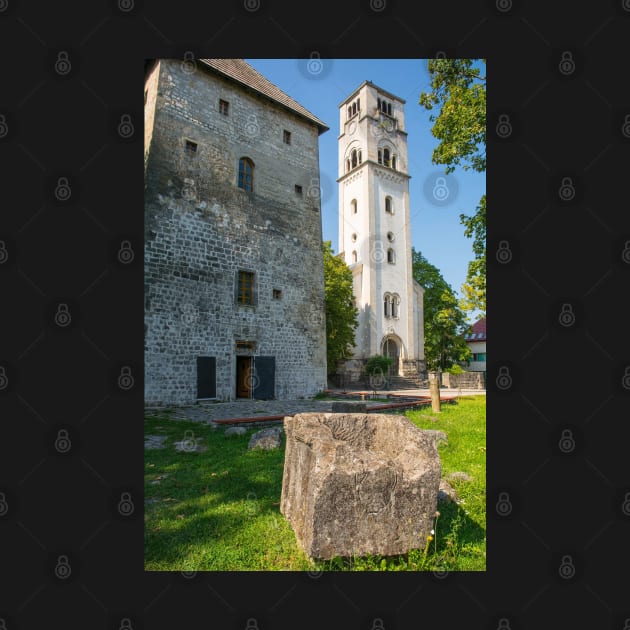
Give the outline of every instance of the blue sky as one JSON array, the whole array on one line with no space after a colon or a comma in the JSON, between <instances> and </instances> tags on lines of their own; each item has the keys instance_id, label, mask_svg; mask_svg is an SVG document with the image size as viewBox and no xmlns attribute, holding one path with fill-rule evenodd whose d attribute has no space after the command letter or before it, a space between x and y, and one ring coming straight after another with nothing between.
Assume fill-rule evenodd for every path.
<instances>
[{"instance_id":1,"label":"blue sky","mask_svg":"<svg viewBox=\"0 0 630 630\"><path fill-rule=\"evenodd\" d=\"M405 100L405 122L408 135L408 148L410 183L410 205L412 245L437 267L459 297L466 275L468 261L472 259L472 241L464 236L464 229L459 220L459 214L473 214L481 196L485 191L485 174L474 173L458 168L443 181L437 181L440 176L444 177L444 167L431 164L432 152L438 141L431 134L430 112L418 105L419 93L430 88L426 59L324 59L311 64L309 69L309 60L281 59L245 59L259 72L327 124L331 128L319 137L323 239L332 241L334 253L338 252L337 140L339 133L339 104L366 79ZM444 194L444 188L436 189L436 185L446 185L449 194Z\"/></svg>"}]
</instances>

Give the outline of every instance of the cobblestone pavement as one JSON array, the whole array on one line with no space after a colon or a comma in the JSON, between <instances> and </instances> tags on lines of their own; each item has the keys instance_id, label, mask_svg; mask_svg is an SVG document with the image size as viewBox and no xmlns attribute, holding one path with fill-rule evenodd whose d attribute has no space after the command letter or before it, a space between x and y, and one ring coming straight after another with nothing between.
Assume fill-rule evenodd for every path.
<instances>
[{"instance_id":1,"label":"cobblestone pavement","mask_svg":"<svg viewBox=\"0 0 630 630\"><path fill-rule=\"evenodd\" d=\"M172 407L148 407L144 409L147 415L154 413L160 415L168 411L170 418L208 423L217 420L240 418L248 418L262 416L289 415L302 412L331 412L333 400L315 400L303 399L301 400L271 400L267 401L257 400L250 401L246 400L230 402L202 403L193 405ZM415 390L376 392L379 401L365 400L368 409L374 406L385 404L382 399L392 394L397 394L401 396L430 396L428 390ZM442 389L440 393L442 400L465 395L485 395L485 390L448 390ZM397 402L394 397L390 402Z\"/></svg>"}]
</instances>

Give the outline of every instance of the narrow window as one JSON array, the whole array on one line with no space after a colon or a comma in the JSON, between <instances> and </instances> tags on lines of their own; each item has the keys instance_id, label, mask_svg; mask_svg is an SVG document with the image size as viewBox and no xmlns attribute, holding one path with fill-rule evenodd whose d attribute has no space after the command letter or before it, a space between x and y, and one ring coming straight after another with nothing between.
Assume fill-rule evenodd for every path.
<instances>
[{"instance_id":1,"label":"narrow window","mask_svg":"<svg viewBox=\"0 0 630 630\"><path fill-rule=\"evenodd\" d=\"M355 150L353 150L351 154L351 160L352 168L355 168L357 165L357 151Z\"/></svg>"},{"instance_id":2,"label":"narrow window","mask_svg":"<svg viewBox=\"0 0 630 630\"><path fill-rule=\"evenodd\" d=\"M291 144L291 134L289 131L285 130L283 132L283 140L285 144Z\"/></svg>"},{"instance_id":3,"label":"narrow window","mask_svg":"<svg viewBox=\"0 0 630 630\"><path fill-rule=\"evenodd\" d=\"M241 158L239 161L238 186L243 189L251 192L253 189L253 182L254 166L252 161L248 158Z\"/></svg>"},{"instance_id":4,"label":"narrow window","mask_svg":"<svg viewBox=\"0 0 630 630\"><path fill-rule=\"evenodd\" d=\"M357 99L357 111L360 111L360 99Z\"/></svg>"},{"instance_id":5,"label":"narrow window","mask_svg":"<svg viewBox=\"0 0 630 630\"><path fill-rule=\"evenodd\" d=\"M395 263L395 254L393 249L391 248L389 248L387 252L387 261L388 263L393 264Z\"/></svg>"},{"instance_id":6,"label":"narrow window","mask_svg":"<svg viewBox=\"0 0 630 630\"><path fill-rule=\"evenodd\" d=\"M390 305L391 307L390 297L387 293L384 297L384 316L387 318L391 317L390 316Z\"/></svg>"},{"instance_id":7,"label":"narrow window","mask_svg":"<svg viewBox=\"0 0 630 630\"><path fill-rule=\"evenodd\" d=\"M382 164L383 163L382 156L382 152L379 148L378 153L378 164Z\"/></svg>"},{"instance_id":8,"label":"narrow window","mask_svg":"<svg viewBox=\"0 0 630 630\"><path fill-rule=\"evenodd\" d=\"M352 111L351 106L348 106L348 118L349 120L352 116Z\"/></svg>"},{"instance_id":9,"label":"narrow window","mask_svg":"<svg viewBox=\"0 0 630 630\"><path fill-rule=\"evenodd\" d=\"M396 170L396 156L392 156L391 161L391 165L392 169Z\"/></svg>"},{"instance_id":10,"label":"narrow window","mask_svg":"<svg viewBox=\"0 0 630 630\"><path fill-rule=\"evenodd\" d=\"M302 195L303 190L301 185L295 185L295 193L301 195Z\"/></svg>"},{"instance_id":11,"label":"narrow window","mask_svg":"<svg viewBox=\"0 0 630 630\"><path fill-rule=\"evenodd\" d=\"M388 213L393 214L392 201L391 197L387 196L385 199L385 212Z\"/></svg>"},{"instance_id":12,"label":"narrow window","mask_svg":"<svg viewBox=\"0 0 630 630\"><path fill-rule=\"evenodd\" d=\"M220 98L219 103L219 112L224 115L227 116L229 112L229 102L226 101Z\"/></svg>"},{"instance_id":13,"label":"narrow window","mask_svg":"<svg viewBox=\"0 0 630 630\"><path fill-rule=\"evenodd\" d=\"M394 318L398 318L398 313L399 299L397 296L392 298L391 306L392 308L392 317Z\"/></svg>"},{"instance_id":14,"label":"narrow window","mask_svg":"<svg viewBox=\"0 0 630 630\"><path fill-rule=\"evenodd\" d=\"M352 114L355 115L357 110L357 107L356 102L352 104Z\"/></svg>"},{"instance_id":15,"label":"narrow window","mask_svg":"<svg viewBox=\"0 0 630 630\"><path fill-rule=\"evenodd\" d=\"M194 142L189 140L186 140L185 144L185 148L186 154L191 155L191 156L196 154L197 150L197 143Z\"/></svg>"},{"instance_id":16,"label":"narrow window","mask_svg":"<svg viewBox=\"0 0 630 630\"><path fill-rule=\"evenodd\" d=\"M253 295L254 273L245 271L238 271L238 287L237 300L239 304L246 305L253 305Z\"/></svg>"},{"instance_id":17,"label":"narrow window","mask_svg":"<svg viewBox=\"0 0 630 630\"><path fill-rule=\"evenodd\" d=\"M352 251L352 263L356 263L358 259L356 250Z\"/></svg>"},{"instance_id":18,"label":"narrow window","mask_svg":"<svg viewBox=\"0 0 630 630\"><path fill-rule=\"evenodd\" d=\"M377 99L377 108L380 112L381 108L381 101L380 97L378 98Z\"/></svg>"},{"instance_id":19,"label":"narrow window","mask_svg":"<svg viewBox=\"0 0 630 630\"><path fill-rule=\"evenodd\" d=\"M358 152L358 163L361 164L362 162L362 153L360 149Z\"/></svg>"},{"instance_id":20,"label":"narrow window","mask_svg":"<svg viewBox=\"0 0 630 630\"><path fill-rule=\"evenodd\" d=\"M385 148L383 151L383 161L384 165L389 167L390 165L390 153L389 149Z\"/></svg>"},{"instance_id":21,"label":"narrow window","mask_svg":"<svg viewBox=\"0 0 630 630\"><path fill-rule=\"evenodd\" d=\"M348 158L346 161L346 171L349 171L351 167L350 166L350 161Z\"/></svg>"},{"instance_id":22,"label":"narrow window","mask_svg":"<svg viewBox=\"0 0 630 630\"><path fill-rule=\"evenodd\" d=\"M352 242L356 242L357 238L357 234L355 233L354 232L351 236L351 238Z\"/></svg>"},{"instance_id":23,"label":"narrow window","mask_svg":"<svg viewBox=\"0 0 630 630\"><path fill-rule=\"evenodd\" d=\"M273 289L273 298L277 300L281 299L282 295L282 291L279 289Z\"/></svg>"},{"instance_id":24,"label":"narrow window","mask_svg":"<svg viewBox=\"0 0 630 630\"><path fill-rule=\"evenodd\" d=\"M352 214L356 214L357 212L357 200L355 199L354 198L351 202L351 212Z\"/></svg>"},{"instance_id":25,"label":"narrow window","mask_svg":"<svg viewBox=\"0 0 630 630\"><path fill-rule=\"evenodd\" d=\"M390 231L390 232L387 233L387 239L389 242L393 242L395 238L394 233Z\"/></svg>"},{"instance_id":26,"label":"narrow window","mask_svg":"<svg viewBox=\"0 0 630 630\"><path fill-rule=\"evenodd\" d=\"M392 110L391 107L391 103L388 103L387 106L387 111L388 115L392 116L391 115Z\"/></svg>"}]
</instances>

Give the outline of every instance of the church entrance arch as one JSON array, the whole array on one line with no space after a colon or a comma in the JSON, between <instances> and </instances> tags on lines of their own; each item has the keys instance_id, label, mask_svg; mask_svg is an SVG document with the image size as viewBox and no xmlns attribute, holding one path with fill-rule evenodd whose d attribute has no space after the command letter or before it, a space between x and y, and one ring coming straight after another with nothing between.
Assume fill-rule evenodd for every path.
<instances>
[{"instance_id":1,"label":"church entrance arch","mask_svg":"<svg viewBox=\"0 0 630 630\"><path fill-rule=\"evenodd\" d=\"M395 376L399 375L401 351L402 347L401 341L398 337L391 335L384 337L382 344L382 354L392 359L392 362L389 369L389 376Z\"/></svg>"}]
</instances>

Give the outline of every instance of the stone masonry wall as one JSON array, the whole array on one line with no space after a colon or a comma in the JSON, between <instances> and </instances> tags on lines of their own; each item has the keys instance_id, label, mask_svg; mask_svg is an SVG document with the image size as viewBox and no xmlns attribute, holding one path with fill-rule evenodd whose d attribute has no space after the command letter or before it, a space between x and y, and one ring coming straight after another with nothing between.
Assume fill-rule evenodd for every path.
<instances>
[{"instance_id":1,"label":"stone masonry wall","mask_svg":"<svg viewBox=\"0 0 630 630\"><path fill-rule=\"evenodd\" d=\"M320 202L318 192L318 135L315 126L199 67L189 75L178 61L160 61L154 122L145 181L145 402L149 404L188 403L196 400L196 356L216 356L217 400L234 399L236 391L236 340L255 341L254 355L276 357L275 394L280 399L314 395L326 386L326 354ZM255 271L255 303L252 307L235 305L237 270ZM246 156L255 163L253 193L237 188L238 160ZM229 116L219 113L219 98L229 102ZM196 153L186 152L185 139L198 143ZM291 145L283 143L283 129L291 131ZM303 195L296 194L295 185L302 185ZM273 289L282 291L279 299L273 297Z\"/></svg>"}]
</instances>

